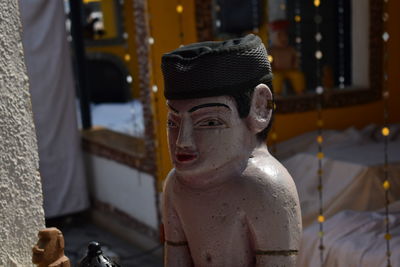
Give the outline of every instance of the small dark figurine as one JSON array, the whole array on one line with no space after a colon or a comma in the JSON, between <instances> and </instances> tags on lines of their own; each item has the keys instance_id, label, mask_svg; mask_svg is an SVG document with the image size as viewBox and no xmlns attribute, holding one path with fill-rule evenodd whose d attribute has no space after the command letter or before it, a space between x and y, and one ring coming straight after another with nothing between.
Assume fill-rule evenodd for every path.
<instances>
[{"instance_id":1,"label":"small dark figurine","mask_svg":"<svg viewBox=\"0 0 400 267\"><path fill-rule=\"evenodd\" d=\"M89 243L88 248L87 256L82 259L79 264L78 267L120 267L120 265L119 265L103 254L100 244L96 242L93 241Z\"/></svg>"}]
</instances>

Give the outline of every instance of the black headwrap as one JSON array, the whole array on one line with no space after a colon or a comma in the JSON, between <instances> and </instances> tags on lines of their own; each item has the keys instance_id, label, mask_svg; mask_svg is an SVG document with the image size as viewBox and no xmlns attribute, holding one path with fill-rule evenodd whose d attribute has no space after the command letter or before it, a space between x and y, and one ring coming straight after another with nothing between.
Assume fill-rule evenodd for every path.
<instances>
[{"instance_id":1,"label":"black headwrap","mask_svg":"<svg viewBox=\"0 0 400 267\"><path fill-rule=\"evenodd\" d=\"M179 99L198 98L224 95L228 95L253 88L261 82L267 82L272 80L272 76L270 62L268 61L266 49L259 37L249 33L246 37L231 40L216 42L203 42L187 45L177 49L169 53L164 54L162 58L162 68L164 76L164 94L167 99Z\"/></svg>"}]
</instances>

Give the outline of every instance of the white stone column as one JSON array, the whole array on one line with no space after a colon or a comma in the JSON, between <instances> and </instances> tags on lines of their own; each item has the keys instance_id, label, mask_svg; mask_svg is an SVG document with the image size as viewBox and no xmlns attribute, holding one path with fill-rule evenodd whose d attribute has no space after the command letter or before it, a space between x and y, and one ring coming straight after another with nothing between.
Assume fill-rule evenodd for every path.
<instances>
[{"instance_id":1,"label":"white stone column","mask_svg":"<svg viewBox=\"0 0 400 267\"><path fill-rule=\"evenodd\" d=\"M0 5L0 266L32 266L31 259L31 249L37 240L37 231L44 227L44 214L42 206L43 199L39 171L37 145L30 98L28 78L24 60L21 36L21 25L18 8L18 1L10 0L1 0Z\"/></svg>"}]
</instances>

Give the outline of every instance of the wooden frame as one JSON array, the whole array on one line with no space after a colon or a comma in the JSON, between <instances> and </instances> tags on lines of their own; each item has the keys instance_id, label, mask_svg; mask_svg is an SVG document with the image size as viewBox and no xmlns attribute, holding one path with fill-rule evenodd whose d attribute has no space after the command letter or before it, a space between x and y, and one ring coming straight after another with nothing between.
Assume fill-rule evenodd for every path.
<instances>
[{"instance_id":1,"label":"wooden frame","mask_svg":"<svg viewBox=\"0 0 400 267\"><path fill-rule=\"evenodd\" d=\"M139 67L137 77L140 94L139 98L142 104L145 132L143 138L135 137L120 133L104 128L94 128L82 131L82 147L87 152L125 165L137 170L148 174L153 178L155 191L154 195L158 224L161 224L160 201L160 196L158 190L158 183L159 167L157 163L156 139L154 125L154 119L152 94L151 85L151 68L149 60L150 53L150 49L148 41L149 37L147 0L124 0L133 7L133 17L135 21L135 29L134 27L136 50L136 56ZM96 199L92 199L95 209L100 211L106 214L114 216L119 221L154 240L158 240L160 234L158 229L153 229L145 224L138 221L130 215L114 207L108 203L104 203Z\"/></svg>"},{"instance_id":2,"label":"wooden frame","mask_svg":"<svg viewBox=\"0 0 400 267\"><path fill-rule=\"evenodd\" d=\"M91 129L82 132L83 146L85 150L96 155L107 158L147 173L154 177L157 181L156 148L156 143L153 123L153 119L150 79L151 71L149 61L150 48L148 43L149 33L147 19L147 11L146 0L132 0L135 22L135 39L137 48L136 55L138 59L139 69L139 74L137 78L139 81L140 97L143 107L143 112L145 133L143 138L137 138L105 129Z\"/></svg>"}]
</instances>

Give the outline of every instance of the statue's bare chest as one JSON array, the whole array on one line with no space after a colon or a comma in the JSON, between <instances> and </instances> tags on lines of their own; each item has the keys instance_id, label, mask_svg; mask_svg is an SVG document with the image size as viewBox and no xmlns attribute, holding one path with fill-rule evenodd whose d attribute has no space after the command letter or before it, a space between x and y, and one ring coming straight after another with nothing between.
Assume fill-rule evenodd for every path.
<instances>
[{"instance_id":1,"label":"statue's bare chest","mask_svg":"<svg viewBox=\"0 0 400 267\"><path fill-rule=\"evenodd\" d=\"M187 239L190 251L193 259L197 265L204 266L248 266L253 262L254 254L252 250L250 232L248 218L246 213L247 207L246 198L239 195L226 194L206 195L193 195L186 198L184 193L179 197L175 198L175 207L178 214Z\"/></svg>"}]
</instances>

